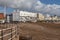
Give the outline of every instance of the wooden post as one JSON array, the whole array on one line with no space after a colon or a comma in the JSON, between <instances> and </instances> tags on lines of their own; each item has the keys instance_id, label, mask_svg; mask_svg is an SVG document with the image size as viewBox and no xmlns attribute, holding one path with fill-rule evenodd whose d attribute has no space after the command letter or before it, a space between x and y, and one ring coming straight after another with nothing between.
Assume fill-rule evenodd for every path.
<instances>
[{"instance_id":1,"label":"wooden post","mask_svg":"<svg viewBox=\"0 0 60 40\"><path fill-rule=\"evenodd\" d=\"M12 27L11 29L11 38L12 38ZM12 39L11 39L11 40L12 40Z\"/></svg>"},{"instance_id":2,"label":"wooden post","mask_svg":"<svg viewBox=\"0 0 60 40\"><path fill-rule=\"evenodd\" d=\"M16 31L15 34L16 32L16 38L17 36L17 27L15 27Z\"/></svg>"},{"instance_id":3,"label":"wooden post","mask_svg":"<svg viewBox=\"0 0 60 40\"><path fill-rule=\"evenodd\" d=\"M3 40L3 30L1 30L1 38L2 36L1 40Z\"/></svg>"}]
</instances>

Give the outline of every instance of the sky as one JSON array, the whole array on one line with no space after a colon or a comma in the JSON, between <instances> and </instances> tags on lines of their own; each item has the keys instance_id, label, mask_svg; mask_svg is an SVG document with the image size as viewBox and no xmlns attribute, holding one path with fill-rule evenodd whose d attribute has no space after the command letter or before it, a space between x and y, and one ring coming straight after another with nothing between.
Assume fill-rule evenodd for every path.
<instances>
[{"instance_id":1,"label":"sky","mask_svg":"<svg viewBox=\"0 0 60 40\"><path fill-rule=\"evenodd\" d=\"M13 10L17 9L26 11L35 12L46 14L48 13L49 14L54 15L52 14L56 15L60 15L60 0L0 0L0 12L4 12L4 7L6 4L7 8L6 10L8 10L5 12L9 13L13 12Z\"/></svg>"},{"instance_id":2,"label":"sky","mask_svg":"<svg viewBox=\"0 0 60 40\"><path fill-rule=\"evenodd\" d=\"M47 4L56 4L60 5L60 0L40 0L42 3Z\"/></svg>"},{"instance_id":3,"label":"sky","mask_svg":"<svg viewBox=\"0 0 60 40\"><path fill-rule=\"evenodd\" d=\"M10 8L6 8L6 12L8 13L12 13L14 9L13 9L9 7ZM0 5L0 13L3 13L4 11L4 7L1 7Z\"/></svg>"}]
</instances>

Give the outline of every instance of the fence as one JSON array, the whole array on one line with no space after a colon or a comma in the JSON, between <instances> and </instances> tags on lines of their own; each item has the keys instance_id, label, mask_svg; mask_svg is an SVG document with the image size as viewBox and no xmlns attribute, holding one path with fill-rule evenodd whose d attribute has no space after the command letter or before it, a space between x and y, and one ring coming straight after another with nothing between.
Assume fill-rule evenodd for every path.
<instances>
[{"instance_id":1,"label":"fence","mask_svg":"<svg viewBox=\"0 0 60 40\"><path fill-rule=\"evenodd\" d=\"M17 27L18 26L14 27L3 29L0 30L0 40L13 40L17 35Z\"/></svg>"}]
</instances>

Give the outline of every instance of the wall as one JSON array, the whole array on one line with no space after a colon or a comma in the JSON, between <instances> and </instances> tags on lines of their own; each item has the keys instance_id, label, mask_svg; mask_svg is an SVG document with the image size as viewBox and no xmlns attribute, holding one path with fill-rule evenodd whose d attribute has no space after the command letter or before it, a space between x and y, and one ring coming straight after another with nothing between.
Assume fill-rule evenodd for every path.
<instances>
[{"instance_id":1,"label":"wall","mask_svg":"<svg viewBox=\"0 0 60 40\"><path fill-rule=\"evenodd\" d=\"M40 13L38 13L38 20L42 21L43 19L44 21L44 15Z\"/></svg>"},{"instance_id":2,"label":"wall","mask_svg":"<svg viewBox=\"0 0 60 40\"><path fill-rule=\"evenodd\" d=\"M4 23L5 21L4 13L0 13L0 23Z\"/></svg>"},{"instance_id":3,"label":"wall","mask_svg":"<svg viewBox=\"0 0 60 40\"><path fill-rule=\"evenodd\" d=\"M4 19L4 14L2 13L0 13L0 19Z\"/></svg>"},{"instance_id":4,"label":"wall","mask_svg":"<svg viewBox=\"0 0 60 40\"><path fill-rule=\"evenodd\" d=\"M20 11L20 16L26 16L33 17L37 17L37 13L28 12L24 11Z\"/></svg>"},{"instance_id":5,"label":"wall","mask_svg":"<svg viewBox=\"0 0 60 40\"><path fill-rule=\"evenodd\" d=\"M19 21L20 19L20 14L17 12L15 11L12 13L13 17L13 21Z\"/></svg>"}]
</instances>

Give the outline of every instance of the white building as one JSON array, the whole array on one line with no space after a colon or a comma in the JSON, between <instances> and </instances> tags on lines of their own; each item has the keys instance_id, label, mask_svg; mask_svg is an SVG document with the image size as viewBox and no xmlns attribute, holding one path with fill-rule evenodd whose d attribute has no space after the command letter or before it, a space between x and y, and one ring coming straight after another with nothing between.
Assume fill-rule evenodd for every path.
<instances>
[{"instance_id":1,"label":"white building","mask_svg":"<svg viewBox=\"0 0 60 40\"><path fill-rule=\"evenodd\" d=\"M38 15L37 16L39 21L43 21L44 19L44 15L42 13L38 13Z\"/></svg>"},{"instance_id":2,"label":"white building","mask_svg":"<svg viewBox=\"0 0 60 40\"><path fill-rule=\"evenodd\" d=\"M12 14L6 14L6 22L8 23L12 22Z\"/></svg>"},{"instance_id":3,"label":"white building","mask_svg":"<svg viewBox=\"0 0 60 40\"><path fill-rule=\"evenodd\" d=\"M28 12L26 11L20 11L20 16L24 16L27 17L25 16L33 17L37 17L37 13Z\"/></svg>"},{"instance_id":4,"label":"white building","mask_svg":"<svg viewBox=\"0 0 60 40\"><path fill-rule=\"evenodd\" d=\"M13 21L20 21L24 22L28 21L35 22L37 21L37 13L34 13L25 11L21 11L17 10L19 11L14 11L13 14Z\"/></svg>"},{"instance_id":5,"label":"white building","mask_svg":"<svg viewBox=\"0 0 60 40\"><path fill-rule=\"evenodd\" d=\"M20 16L21 20L19 21L25 21L23 22L27 21L36 22L37 20L37 13L35 13L24 11L20 11Z\"/></svg>"},{"instance_id":6,"label":"white building","mask_svg":"<svg viewBox=\"0 0 60 40\"><path fill-rule=\"evenodd\" d=\"M58 17L57 16L53 16L52 18L53 22L54 20L58 20Z\"/></svg>"},{"instance_id":7,"label":"white building","mask_svg":"<svg viewBox=\"0 0 60 40\"><path fill-rule=\"evenodd\" d=\"M20 21L20 13L15 10L13 12L13 21Z\"/></svg>"},{"instance_id":8,"label":"white building","mask_svg":"<svg viewBox=\"0 0 60 40\"><path fill-rule=\"evenodd\" d=\"M45 16L45 20L52 20L51 16L48 14Z\"/></svg>"}]
</instances>

